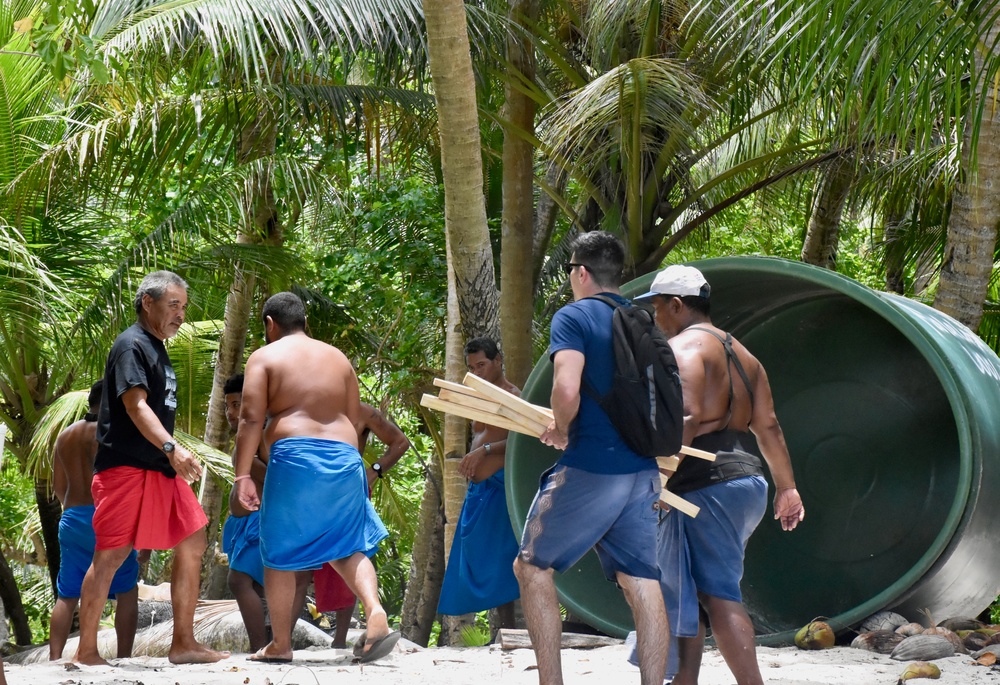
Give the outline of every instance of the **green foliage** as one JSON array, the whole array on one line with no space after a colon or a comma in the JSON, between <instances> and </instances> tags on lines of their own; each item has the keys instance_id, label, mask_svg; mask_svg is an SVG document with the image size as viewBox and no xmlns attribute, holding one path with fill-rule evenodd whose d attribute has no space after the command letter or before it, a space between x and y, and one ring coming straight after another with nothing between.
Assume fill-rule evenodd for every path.
<instances>
[{"instance_id":1,"label":"green foliage","mask_svg":"<svg viewBox=\"0 0 1000 685\"><path fill-rule=\"evenodd\" d=\"M476 614L474 624L464 626L460 632L460 638L464 647L478 647L488 645L491 640L491 632L489 622L489 611L483 611Z\"/></svg>"}]
</instances>

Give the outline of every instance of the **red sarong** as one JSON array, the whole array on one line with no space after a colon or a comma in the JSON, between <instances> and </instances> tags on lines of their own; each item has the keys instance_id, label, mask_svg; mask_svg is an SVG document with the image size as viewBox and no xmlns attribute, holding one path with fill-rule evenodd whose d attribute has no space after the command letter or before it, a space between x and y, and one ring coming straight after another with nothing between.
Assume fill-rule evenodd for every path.
<instances>
[{"instance_id":1,"label":"red sarong","mask_svg":"<svg viewBox=\"0 0 1000 685\"><path fill-rule=\"evenodd\" d=\"M207 518L190 486L182 478L170 478L160 472L121 465L95 474L92 485L95 510L93 521L97 550L113 549L128 546L138 549L170 549L207 524Z\"/></svg>"},{"instance_id":2,"label":"red sarong","mask_svg":"<svg viewBox=\"0 0 1000 685\"><path fill-rule=\"evenodd\" d=\"M327 563L320 568L313 571L316 609L320 612L333 612L354 608L357 599L338 572Z\"/></svg>"}]
</instances>

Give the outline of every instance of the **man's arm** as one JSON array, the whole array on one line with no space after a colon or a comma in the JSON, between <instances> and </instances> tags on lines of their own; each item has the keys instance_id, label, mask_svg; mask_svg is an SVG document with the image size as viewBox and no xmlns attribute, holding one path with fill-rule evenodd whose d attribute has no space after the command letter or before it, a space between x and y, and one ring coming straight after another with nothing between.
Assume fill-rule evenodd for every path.
<instances>
[{"instance_id":1,"label":"man's arm","mask_svg":"<svg viewBox=\"0 0 1000 685\"><path fill-rule=\"evenodd\" d=\"M394 466L410 447L410 441L397 425L386 419L379 411L367 404L361 402L362 418L362 425L373 433L376 438L386 446L384 453L376 460L384 473ZM378 474L369 467L367 473L370 488Z\"/></svg>"},{"instance_id":2,"label":"man's arm","mask_svg":"<svg viewBox=\"0 0 1000 685\"><path fill-rule=\"evenodd\" d=\"M251 474L255 457L263 440L263 429L267 406L267 374L258 351L251 355L247 362L244 372L244 384L235 451L235 481L234 485L239 503L248 511L256 511L259 507L260 501Z\"/></svg>"},{"instance_id":3,"label":"man's arm","mask_svg":"<svg viewBox=\"0 0 1000 685\"><path fill-rule=\"evenodd\" d=\"M60 447L63 440L63 434L57 437L53 452L53 465L52 469L53 491L61 505L65 506L65 499L67 492L67 479L66 470Z\"/></svg>"},{"instance_id":4,"label":"man's arm","mask_svg":"<svg viewBox=\"0 0 1000 685\"><path fill-rule=\"evenodd\" d=\"M787 531L793 530L804 517L804 507L797 491L788 449L774 410L773 398L765 370L759 365L754 391L754 405L750 428L756 437L760 450L766 461L776 488L776 493L774 501L775 518L781 520L782 528Z\"/></svg>"},{"instance_id":5,"label":"man's arm","mask_svg":"<svg viewBox=\"0 0 1000 685\"><path fill-rule=\"evenodd\" d=\"M160 450L166 442L173 442L173 436L166 430L153 410L147 403L147 390L139 385L125 391L121 397L128 416L143 436ZM181 445L175 443L174 450L166 455L176 474L187 482L191 483L200 480L203 468L193 454Z\"/></svg>"},{"instance_id":6,"label":"man's arm","mask_svg":"<svg viewBox=\"0 0 1000 685\"><path fill-rule=\"evenodd\" d=\"M571 349L564 349L556 352L554 358L554 372L550 404L555 418L550 426L539 438L543 443L564 450L568 443L568 428L578 413L580 404L580 391L585 360L584 353Z\"/></svg>"}]
</instances>

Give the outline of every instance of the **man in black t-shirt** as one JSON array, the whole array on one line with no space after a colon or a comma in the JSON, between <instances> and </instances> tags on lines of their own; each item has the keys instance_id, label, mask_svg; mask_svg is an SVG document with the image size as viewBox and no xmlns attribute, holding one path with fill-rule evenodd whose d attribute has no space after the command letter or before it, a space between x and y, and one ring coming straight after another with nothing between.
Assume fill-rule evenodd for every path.
<instances>
[{"instance_id":1,"label":"man in black t-shirt","mask_svg":"<svg viewBox=\"0 0 1000 685\"><path fill-rule=\"evenodd\" d=\"M105 387L98 417L97 437L98 445L92 489L95 508L93 523L97 545L81 590L80 641L75 661L87 664L107 664L96 649L99 622L112 578L132 549L175 549L170 593L173 612L173 638L168 657L172 663L211 663L227 657L229 653L212 651L194 640L193 617L199 589L201 559L206 546L206 518L189 484L201 478L202 467L191 452L173 441L177 381L163 342L183 325L187 303L187 285L177 274L160 270L145 276L133 301L138 321L117 337L108 356L105 372Z\"/></svg>"}]
</instances>

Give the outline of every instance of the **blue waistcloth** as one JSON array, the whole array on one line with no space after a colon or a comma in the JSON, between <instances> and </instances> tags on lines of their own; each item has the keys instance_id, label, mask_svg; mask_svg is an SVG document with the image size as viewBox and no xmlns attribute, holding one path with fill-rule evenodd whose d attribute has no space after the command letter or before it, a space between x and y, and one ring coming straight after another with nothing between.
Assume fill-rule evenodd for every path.
<instances>
[{"instance_id":1,"label":"blue waistcloth","mask_svg":"<svg viewBox=\"0 0 1000 685\"><path fill-rule=\"evenodd\" d=\"M460 615L486 610L516 600L519 596L519 586L513 571L513 564L518 552L518 544L509 519L504 486L504 469L500 470L489 478L477 483L469 484L456 530L441 591L438 612L447 615Z\"/></svg>"},{"instance_id":2,"label":"blue waistcloth","mask_svg":"<svg viewBox=\"0 0 1000 685\"><path fill-rule=\"evenodd\" d=\"M529 510L522 538L520 556L523 561L542 569L552 568L564 573L592 548L596 550L606 577L614 581L617 571L636 578L659 579L656 549L658 511L657 504L660 492L658 471L630 474L599 474L558 464L543 474L540 488Z\"/></svg>"},{"instance_id":3,"label":"blue waistcloth","mask_svg":"<svg viewBox=\"0 0 1000 685\"><path fill-rule=\"evenodd\" d=\"M94 505L82 505L64 510L59 523L60 568L57 578L57 592L60 597L79 598L83 579L92 562L96 543L92 522L95 509ZM136 587L139 571L136 551L132 550L114 576L109 591L109 598L129 591Z\"/></svg>"},{"instance_id":4,"label":"blue waistcloth","mask_svg":"<svg viewBox=\"0 0 1000 685\"><path fill-rule=\"evenodd\" d=\"M338 441L304 437L280 439L271 446L260 511L260 546L265 567L281 570L315 570L327 562L348 557L359 551L370 557L378 550L378 543L389 535L369 500L364 462L354 446Z\"/></svg>"},{"instance_id":5,"label":"blue waistcloth","mask_svg":"<svg viewBox=\"0 0 1000 685\"><path fill-rule=\"evenodd\" d=\"M661 585L673 635L680 637L693 637L697 635L699 616L699 592L715 597L738 602L742 601L740 587L746 543L765 513L767 502L767 483L762 476L751 476L715 484L681 495L686 500L701 508L698 517L692 518L673 509L661 521L657 547L661 573Z\"/></svg>"},{"instance_id":6,"label":"blue waistcloth","mask_svg":"<svg viewBox=\"0 0 1000 685\"><path fill-rule=\"evenodd\" d=\"M602 396L610 390L614 375L614 358L612 342L612 319L614 310L599 300L585 299L566 305L556 313L551 323L549 354L553 361L558 351L569 350L580 352L585 358L582 380ZM569 427L567 447L558 463L595 473L633 473L655 470L655 462L634 452L626 445L600 405L582 387L578 414ZM602 293L621 303L629 302L618 294Z\"/></svg>"},{"instance_id":7,"label":"blue waistcloth","mask_svg":"<svg viewBox=\"0 0 1000 685\"><path fill-rule=\"evenodd\" d=\"M260 534L259 511L255 511L244 517L229 516L224 524L222 536L223 540L223 552L228 555L230 569L248 575L262 587L264 583L264 570L260 547Z\"/></svg>"}]
</instances>

